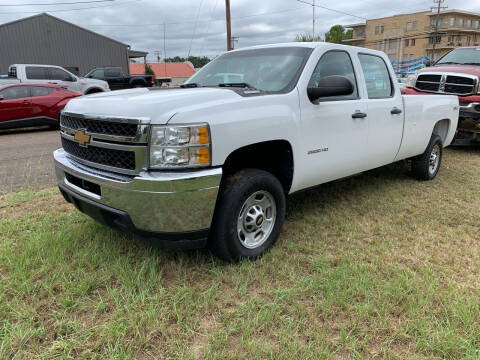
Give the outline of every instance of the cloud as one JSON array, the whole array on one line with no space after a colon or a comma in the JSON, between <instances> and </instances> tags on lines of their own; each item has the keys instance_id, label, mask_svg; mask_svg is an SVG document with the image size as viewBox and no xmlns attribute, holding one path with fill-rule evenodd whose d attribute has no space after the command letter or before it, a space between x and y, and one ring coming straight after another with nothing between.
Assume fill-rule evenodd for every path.
<instances>
[{"instance_id":1,"label":"cloud","mask_svg":"<svg viewBox=\"0 0 480 360\"><path fill-rule=\"evenodd\" d=\"M148 51L152 60L157 49L163 55L163 23L166 22L166 44L167 56L186 56L191 46L191 55L214 56L226 50L225 0L117 0L112 3L96 3L91 5L31 6L0 7L0 23L11 21L32 15L36 12L48 11L55 16L128 44L134 49ZM312 7L295 0L231 0L232 35L239 38L237 47L271 43L294 41L296 34L312 32ZM352 0L348 1L328 0L317 0L317 4L361 17L374 18L389 16L396 14L428 10L434 5L432 0L405 0L401 2L390 0ZM334 24L347 24L361 22L359 18L316 7L316 33L322 35ZM480 2L476 0L445 0L449 8L480 12ZM14 4L32 3L32 0L20 0Z\"/></svg>"}]
</instances>

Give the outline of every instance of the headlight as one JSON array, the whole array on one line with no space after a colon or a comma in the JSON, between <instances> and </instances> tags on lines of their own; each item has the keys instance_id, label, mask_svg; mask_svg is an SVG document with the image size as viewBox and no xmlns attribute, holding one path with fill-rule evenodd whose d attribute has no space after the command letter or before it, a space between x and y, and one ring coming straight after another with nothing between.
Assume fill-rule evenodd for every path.
<instances>
[{"instance_id":1,"label":"headlight","mask_svg":"<svg viewBox=\"0 0 480 360\"><path fill-rule=\"evenodd\" d=\"M413 88L415 87L416 80L417 76L415 75L409 75L406 80L406 87Z\"/></svg>"},{"instance_id":2,"label":"headlight","mask_svg":"<svg viewBox=\"0 0 480 360\"><path fill-rule=\"evenodd\" d=\"M105 83L104 86L105 89L109 89L109 84L107 83Z\"/></svg>"},{"instance_id":3,"label":"headlight","mask_svg":"<svg viewBox=\"0 0 480 360\"><path fill-rule=\"evenodd\" d=\"M210 166L211 162L210 143L210 132L207 124L198 124L200 125L162 126L152 126L150 137L150 168L157 169L187 168L190 167L203 167Z\"/></svg>"}]
</instances>

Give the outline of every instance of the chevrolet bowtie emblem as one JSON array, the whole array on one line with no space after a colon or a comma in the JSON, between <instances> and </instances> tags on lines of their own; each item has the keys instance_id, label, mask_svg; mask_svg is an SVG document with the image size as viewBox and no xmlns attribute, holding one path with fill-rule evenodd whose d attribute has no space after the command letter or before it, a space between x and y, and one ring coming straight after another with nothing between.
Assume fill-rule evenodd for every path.
<instances>
[{"instance_id":1,"label":"chevrolet bowtie emblem","mask_svg":"<svg viewBox=\"0 0 480 360\"><path fill-rule=\"evenodd\" d=\"M90 136L86 134L84 130L79 130L75 133L74 137L75 141L81 146L86 147L88 143L89 143L91 138Z\"/></svg>"}]
</instances>

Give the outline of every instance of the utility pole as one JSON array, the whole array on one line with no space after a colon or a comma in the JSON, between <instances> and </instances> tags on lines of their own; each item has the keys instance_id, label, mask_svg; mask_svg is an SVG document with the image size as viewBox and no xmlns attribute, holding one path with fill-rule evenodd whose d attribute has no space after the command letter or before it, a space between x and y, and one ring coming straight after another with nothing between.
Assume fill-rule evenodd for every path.
<instances>
[{"instance_id":1,"label":"utility pole","mask_svg":"<svg viewBox=\"0 0 480 360\"><path fill-rule=\"evenodd\" d=\"M164 65L165 77L167 77L167 72L166 55L167 57L166 48L166 24L167 23L163 22L163 38L164 56Z\"/></svg>"},{"instance_id":2,"label":"utility pole","mask_svg":"<svg viewBox=\"0 0 480 360\"><path fill-rule=\"evenodd\" d=\"M232 50L232 46L231 29L230 7L230 0L225 0L226 8L226 16L227 36L227 49L228 51Z\"/></svg>"},{"instance_id":3,"label":"utility pole","mask_svg":"<svg viewBox=\"0 0 480 360\"><path fill-rule=\"evenodd\" d=\"M312 0L312 9L313 13L312 20L312 41L316 40L315 39L315 0Z\"/></svg>"},{"instance_id":4,"label":"utility pole","mask_svg":"<svg viewBox=\"0 0 480 360\"><path fill-rule=\"evenodd\" d=\"M442 6L442 4L446 0L433 0L436 5L438 6L432 7L431 6L431 10L435 10L437 11L435 23L435 28L433 42L433 55L435 58L435 51L438 35L439 19L440 15L440 11L447 8L447 6Z\"/></svg>"},{"instance_id":5,"label":"utility pole","mask_svg":"<svg viewBox=\"0 0 480 360\"><path fill-rule=\"evenodd\" d=\"M154 56L155 55L157 59L157 63L161 62L160 61L160 52L159 50L155 50L154 52Z\"/></svg>"}]
</instances>

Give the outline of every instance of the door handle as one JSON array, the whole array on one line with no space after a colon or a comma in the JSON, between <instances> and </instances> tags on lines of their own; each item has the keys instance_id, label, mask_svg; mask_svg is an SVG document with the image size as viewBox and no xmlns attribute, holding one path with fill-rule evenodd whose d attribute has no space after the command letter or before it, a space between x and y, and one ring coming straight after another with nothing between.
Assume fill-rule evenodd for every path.
<instances>
[{"instance_id":1,"label":"door handle","mask_svg":"<svg viewBox=\"0 0 480 360\"><path fill-rule=\"evenodd\" d=\"M59 84L56 82L47 82L50 84Z\"/></svg>"},{"instance_id":2,"label":"door handle","mask_svg":"<svg viewBox=\"0 0 480 360\"><path fill-rule=\"evenodd\" d=\"M354 119L361 118L366 118L367 116L367 114L366 113L358 112L354 112L356 113L352 114L352 118Z\"/></svg>"},{"instance_id":3,"label":"door handle","mask_svg":"<svg viewBox=\"0 0 480 360\"><path fill-rule=\"evenodd\" d=\"M402 112L402 110L396 107L395 107L391 110L391 114L395 115L397 114L401 114Z\"/></svg>"},{"instance_id":4,"label":"door handle","mask_svg":"<svg viewBox=\"0 0 480 360\"><path fill-rule=\"evenodd\" d=\"M29 104L30 102L31 101L25 100L23 100L23 104Z\"/></svg>"}]
</instances>

